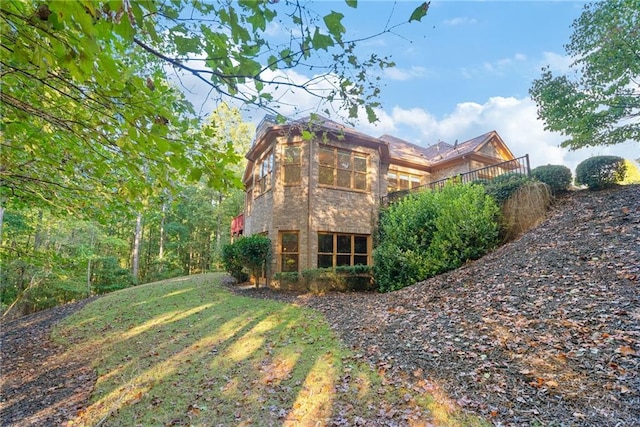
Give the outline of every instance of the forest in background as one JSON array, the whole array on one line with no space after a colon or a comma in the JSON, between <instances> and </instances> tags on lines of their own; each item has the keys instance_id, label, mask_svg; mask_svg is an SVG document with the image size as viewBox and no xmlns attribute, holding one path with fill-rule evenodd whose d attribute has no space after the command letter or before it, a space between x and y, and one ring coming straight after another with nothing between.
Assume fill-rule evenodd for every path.
<instances>
[{"instance_id":1,"label":"forest in background","mask_svg":"<svg viewBox=\"0 0 640 427\"><path fill-rule=\"evenodd\" d=\"M244 191L238 188L223 190L213 189L204 184L183 183L175 196L163 191L144 200L141 211L134 209L120 209L63 213L45 206L24 206L3 211L0 270L0 297L2 313L13 317L52 307L63 303L136 285L178 276L220 270L220 250L230 239L230 223L232 218L242 212L244 205ZM231 138L239 155L247 151L254 132L253 125L242 121L238 110L223 104L211 116L210 123L217 128L219 137ZM230 166L240 179L245 162Z\"/></svg>"}]
</instances>

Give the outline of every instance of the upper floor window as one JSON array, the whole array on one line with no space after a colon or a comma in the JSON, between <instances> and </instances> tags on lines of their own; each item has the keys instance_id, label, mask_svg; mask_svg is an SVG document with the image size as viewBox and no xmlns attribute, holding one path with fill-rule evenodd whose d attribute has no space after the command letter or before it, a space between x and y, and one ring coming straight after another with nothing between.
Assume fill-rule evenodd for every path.
<instances>
[{"instance_id":1,"label":"upper floor window","mask_svg":"<svg viewBox=\"0 0 640 427\"><path fill-rule=\"evenodd\" d=\"M256 180L254 188L255 188L256 195L260 195L266 192L271 189L272 185L272 176L274 160L273 151L269 150L261 159L256 165Z\"/></svg>"},{"instance_id":2,"label":"upper floor window","mask_svg":"<svg viewBox=\"0 0 640 427\"><path fill-rule=\"evenodd\" d=\"M329 147L321 146L319 152L319 162L320 166L319 175L319 184L342 188L367 191L367 168L368 160L367 155L350 151Z\"/></svg>"},{"instance_id":3,"label":"upper floor window","mask_svg":"<svg viewBox=\"0 0 640 427\"><path fill-rule=\"evenodd\" d=\"M367 265L369 256L368 236L364 235L329 233L318 233L318 268L329 268L339 266Z\"/></svg>"},{"instance_id":4,"label":"upper floor window","mask_svg":"<svg viewBox=\"0 0 640 427\"><path fill-rule=\"evenodd\" d=\"M284 184L299 184L301 181L301 145L284 145L283 166L283 180Z\"/></svg>"},{"instance_id":5,"label":"upper floor window","mask_svg":"<svg viewBox=\"0 0 640 427\"><path fill-rule=\"evenodd\" d=\"M387 192L390 193L396 191L406 190L418 187L421 185L421 177L418 175L402 172L394 170L390 170L387 175Z\"/></svg>"}]
</instances>

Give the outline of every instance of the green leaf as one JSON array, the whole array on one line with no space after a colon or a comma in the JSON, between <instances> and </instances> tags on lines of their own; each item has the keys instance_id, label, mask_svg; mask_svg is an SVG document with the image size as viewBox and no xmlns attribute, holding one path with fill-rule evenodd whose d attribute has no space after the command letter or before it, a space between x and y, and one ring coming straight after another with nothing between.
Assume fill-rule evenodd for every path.
<instances>
[{"instance_id":1,"label":"green leaf","mask_svg":"<svg viewBox=\"0 0 640 427\"><path fill-rule=\"evenodd\" d=\"M314 49L318 50L323 49L328 51L328 47L333 46L334 44L333 40L330 36L319 33L321 32L317 26L314 35L311 41Z\"/></svg>"},{"instance_id":2,"label":"green leaf","mask_svg":"<svg viewBox=\"0 0 640 427\"><path fill-rule=\"evenodd\" d=\"M415 20L417 21L421 21L421 20L427 13L429 8L430 2L429 0L429 2L425 2L416 8L411 15L409 19L409 23Z\"/></svg>"},{"instance_id":3,"label":"green leaf","mask_svg":"<svg viewBox=\"0 0 640 427\"><path fill-rule=\"evenodd\" d=\"M336 40L340 41L343 33L344 35L346 28L342 25L341 21L344 17L344 15L333 10L330 14L326 15L323 19L331 35L333 35L336 39Z\"/></svg>"},{"instance_id":4,"label":"green leaf","mask_svg":"<svg viewBox=\"0 0 640 427\"><path fill-rule=\"evenodd\" d=\"M313 133L307 130L303 130L302 133L302 139L305 141L311 141L313 138Z\"/></svg>"},{"instance_id":5,"label":"green leaf","mask_svg":"<svg viewBox=\"0 0 640 427\"><path fill-rule=\"evenodd\" d=\"M375 112L371 106L367 105L365 108L367 115L368 121L371 123L375 123L378 119L378 118Z\"/></svg>"},{"instance_id":6,"label":"green leaf","mask_svg":"<svg viewBox=\"0 0 640 427\"><path fill-rule=\"evenodd\" d=\"M348 6L353 8L357 8L357 0L345 0Z\"/></svg>"}]
</instances>

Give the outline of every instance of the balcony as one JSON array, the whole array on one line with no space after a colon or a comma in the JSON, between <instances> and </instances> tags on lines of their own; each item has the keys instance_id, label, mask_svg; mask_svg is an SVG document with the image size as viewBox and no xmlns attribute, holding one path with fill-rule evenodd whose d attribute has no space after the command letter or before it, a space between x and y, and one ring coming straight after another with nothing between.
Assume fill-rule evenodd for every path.
<instances>
[{"instance_id":1,"label":"balcony","mask_svg":"<svg viewBox=\"0 0 640 427\"><path fill-rule=\"evenodd\" d=\"M235 237L243 235L244 227L244 214L240 214L232 219L231 224L231 235Z\"/></svg>"}]
</instances>

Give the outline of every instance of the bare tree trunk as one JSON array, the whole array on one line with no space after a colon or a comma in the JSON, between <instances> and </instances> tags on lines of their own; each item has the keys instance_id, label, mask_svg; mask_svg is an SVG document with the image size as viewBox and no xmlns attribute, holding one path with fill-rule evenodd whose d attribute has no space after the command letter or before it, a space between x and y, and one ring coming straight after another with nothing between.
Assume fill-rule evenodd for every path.
<instances>
[{"instance_id":1,"label":"bare tree trunk","mask_svg":"<svg viewBox=\"0 0 640 427\"><path fill-rule=\"evenodd\" d=\"M217 214L216 235L216 253L220 254L221 248L221 218L222 214L221 209L221 205L223 198L222 193L219 193L218 202Z\"/></svg>"},{"instance_id":2,"label":"bare tree trunk","mask_svg":"<svg viewBox=\"0 0 640 427\"><path fill-rule=\"evenodd\" d=\"M161 212L160 234L159 239L159 249L158 258L161 263L160 267L162 270L162 264L164 253L164 231L165 223L166 207L166 203L163 202Z\"/></svg>"},{"instance_id":3,"label":"bare tree trunk","mask_svg":"<svg viewBox=\"0 0 640 427\"><path fill-rule=\"evenodd\" d=\"M139 269L140 245L141 241L142 229L142 215L138 214L136 218L136 226L134 238L134 244L132 258L132 274L135 280L138 281Z\"/></svg>"}]
</instances>

